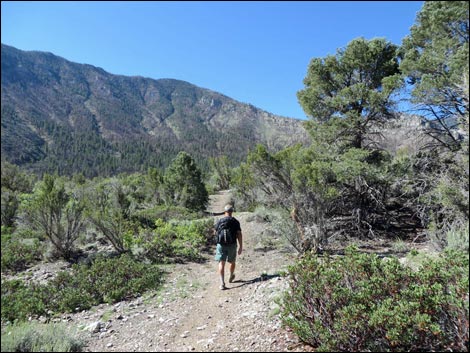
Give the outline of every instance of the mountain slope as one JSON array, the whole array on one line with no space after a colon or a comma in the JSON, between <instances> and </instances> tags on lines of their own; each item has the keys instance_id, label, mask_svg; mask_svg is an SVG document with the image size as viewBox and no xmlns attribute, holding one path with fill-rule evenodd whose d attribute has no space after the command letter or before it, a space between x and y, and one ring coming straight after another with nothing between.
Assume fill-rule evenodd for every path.
<instances>
[{"instance_id":1,"label":"mountain slope","mask_svg":"<svg viewBox=\"0 0 470 353\"><path fill-rule=\"evenodd\" d=\"M1 117L2 130L1 145L2 158L37 172L54 171L64 174L81 172L87 176L106 175L122 172L142 171L150 167L165 167L180 150L188 151L200 164L204 164L208 157L229 155L234 163L241 161L256 143L262 143L275 151L293 143L306 141L306 134L301 121L274 115L210 90L201 88L186 82L172 79L154 79L113 75L93 66L74 63L49 53L24 51L2 44Z\"/></svg>"}]
</instances>

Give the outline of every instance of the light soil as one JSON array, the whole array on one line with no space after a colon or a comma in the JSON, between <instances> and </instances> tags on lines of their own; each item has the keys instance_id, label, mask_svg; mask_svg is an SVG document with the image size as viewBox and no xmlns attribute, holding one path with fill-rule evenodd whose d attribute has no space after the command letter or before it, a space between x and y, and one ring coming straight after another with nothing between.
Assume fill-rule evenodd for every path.
<instances>
[{"instance_id":1,"label":"light soil","mask_svg":"<svg viewBox=\"0 0 470 353\"><path fill-rule=\"evenodd\" d=\"M145 294L140 298L111 305L100 305L87 311L63 316L61 320L66 322L72 328L78 328L87 343L85 350L91 352L124 351L216 351L220 352L235 351L304 351L312 349L302 344L293 333L281 326L277 301L287 287L287 279L280 275L294 259L293 251L289 251L283 246L268 246L259 239L267 225L248 212L235 212L234 216L240 221L243 235L243 253L237 257L236 276L234 283L228 283L228 265L226 269L225 279L228 290L219 290L220 281L217 272L217 263L214 259L215 245L203 254L205 262L168 265L164 267L167 274L163 288L157 292ZM230 193L225 191L211 197L210 212L222 212L225 204L230 201Z\"/></svg>"}]
</instances>

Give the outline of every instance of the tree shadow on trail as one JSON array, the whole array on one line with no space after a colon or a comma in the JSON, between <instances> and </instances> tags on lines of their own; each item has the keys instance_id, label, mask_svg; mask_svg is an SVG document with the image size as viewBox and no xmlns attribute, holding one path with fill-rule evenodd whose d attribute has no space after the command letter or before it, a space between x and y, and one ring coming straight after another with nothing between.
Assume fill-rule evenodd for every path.
<instances>
[{"instance_id":1,"label":"tree shadow on trail","mask_svg":"<svg viewBox=\"0 0 470 353\"><path fill-rule=\"evenodd\" d=\"M227 290L239 288L243 286L265 281L275 278L281 277L281 275L279 274L273 274L271 275L267 274L263 274L250 280L245 280L241 279L235 280L231 283L230 282L231 287L227 287Z\"/></svg>"}]
</instances>

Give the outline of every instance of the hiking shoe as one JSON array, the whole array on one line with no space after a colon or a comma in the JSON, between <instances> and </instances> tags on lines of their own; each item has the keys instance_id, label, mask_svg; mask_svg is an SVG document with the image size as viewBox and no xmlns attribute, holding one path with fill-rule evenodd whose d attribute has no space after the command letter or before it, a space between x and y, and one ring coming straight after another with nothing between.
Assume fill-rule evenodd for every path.
<instances>
[{"instance_id":1,"label":"hiking shoe","mask_svg":"<svg viewBox=\"0 0 470 353\"><path fill-rule=\"evenodd\" d=\"M226 284L221 284L219 288L222 290L224 290L228 288L224 285Z\"/></svg>"},{"instance_id":2,"label":"hiking shoe","mask_svg":"<svg viewBox=\"0 0 470 353\"><path fill-rule=\"evenodd\" d=\"M235 274L233 272L230 276L229 281L229 283L232 283L233 282L235 278Z\"/></svg>"}]
</instances>

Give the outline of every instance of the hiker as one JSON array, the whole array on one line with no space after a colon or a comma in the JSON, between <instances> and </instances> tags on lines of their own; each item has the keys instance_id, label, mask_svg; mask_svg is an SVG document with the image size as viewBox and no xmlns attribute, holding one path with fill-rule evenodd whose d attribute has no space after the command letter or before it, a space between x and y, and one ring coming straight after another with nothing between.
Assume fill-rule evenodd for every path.
<instances>
[{"instance_id":1,"label":"hiker","mask_svg":"<svg viewBox=\"0 0 470 353\"><path fill-rule=\"evenodd\" d=\"M224 217L218 220L215 226L215 231L217 239L217 243L215 260L218 261L218 272L220 276L220 289L226 289L224 278L225 266L227 260L230 264L230 273L229 282L232 283L235 277L235 270L237 250L237 239L238 241L238 255L241 255L243 247L242 234L239 221L232 216L233 210L233 205L227 204L224 209Z\"/></svg>"}]
</instances>

